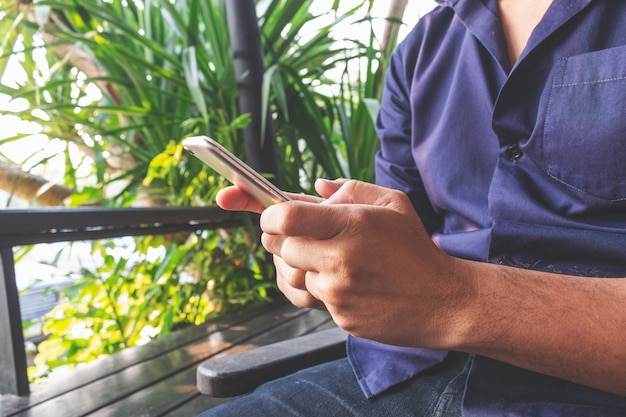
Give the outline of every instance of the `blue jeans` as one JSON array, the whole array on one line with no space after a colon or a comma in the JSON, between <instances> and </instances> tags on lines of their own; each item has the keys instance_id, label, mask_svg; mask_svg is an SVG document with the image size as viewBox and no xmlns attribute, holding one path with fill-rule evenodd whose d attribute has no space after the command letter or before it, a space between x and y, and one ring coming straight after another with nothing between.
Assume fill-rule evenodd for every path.
<instances>
[{"instance_id":1,"label":"blue jeans","mask_svg":"<svg viewBox=\"0 0 626 417\"><path fill-rule=\"evenodd\" d=\"M465 384L472 360L472 355L452 352L443 362L423 372L417 377L396 386L378 396L368 400L363 394L346 358L307 369L286 377L265 384L250 394L236 399L204 413L198 417L240 417L244 416L265 417L351 417L387 417L417 416L440 417L460 417Z\"/></svg>"}]
</instances>

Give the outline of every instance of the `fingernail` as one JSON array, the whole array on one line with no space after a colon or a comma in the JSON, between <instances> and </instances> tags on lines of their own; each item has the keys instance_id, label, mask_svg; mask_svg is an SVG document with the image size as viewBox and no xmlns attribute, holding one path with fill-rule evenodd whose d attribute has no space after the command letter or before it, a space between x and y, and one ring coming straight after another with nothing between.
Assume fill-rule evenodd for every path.
<instances>
[{"instance_id":1,"label":"fingernail","mask_svg":"<svg viewBox=\"0 0 626 417\"><path fill-rule=\"evenodd\" d=\"M333 180L321 178L318 178L316 181L324 182L330 185L333 185L337 187L341 187L344 183L348 181L347 179L337 179Z\"/></svg>"}]
</instances>

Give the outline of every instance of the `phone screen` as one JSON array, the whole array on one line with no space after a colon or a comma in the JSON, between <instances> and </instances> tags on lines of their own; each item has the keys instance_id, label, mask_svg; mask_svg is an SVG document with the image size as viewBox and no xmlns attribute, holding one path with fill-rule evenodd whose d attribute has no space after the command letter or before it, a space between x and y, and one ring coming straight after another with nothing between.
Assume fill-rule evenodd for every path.
<instances>
[{"instance_id":1,"label":"phone screen","mask_svg":"<svg viewBox=\"0 0 626 417\"><path fill-rule=\"evenodd\" d=\"M230 152L216 141L206 136L197 136L184 139L182 144L185 149L211 167L217 172L238 187L250 195L266 207L272 204L291 200L282 191Z\"/></svg>"}]
</instances>

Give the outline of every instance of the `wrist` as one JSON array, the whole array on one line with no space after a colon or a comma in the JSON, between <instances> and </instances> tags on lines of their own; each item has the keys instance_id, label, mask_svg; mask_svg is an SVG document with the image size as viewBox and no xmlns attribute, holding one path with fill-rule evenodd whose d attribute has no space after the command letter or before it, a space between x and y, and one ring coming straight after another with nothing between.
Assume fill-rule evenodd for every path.
<instances>
[{"instance_id":1,"label":"wrist","mask_svg":"<svg viewBox=\"0 0 626 417\"><path fill-rule=\"evenodd\" d=\"M443 347L448 350L463 351L469 352L476 342L476 337L479 333L487 317L483 298L485 290L485 271L481 268L488 265L481 263L458 258L450 257L451 273L450 279L454 289L451 295L453 302L447 314L443 315L445 321L443 325L446 330L444 334Z\"/></svg>"}]
</instances>

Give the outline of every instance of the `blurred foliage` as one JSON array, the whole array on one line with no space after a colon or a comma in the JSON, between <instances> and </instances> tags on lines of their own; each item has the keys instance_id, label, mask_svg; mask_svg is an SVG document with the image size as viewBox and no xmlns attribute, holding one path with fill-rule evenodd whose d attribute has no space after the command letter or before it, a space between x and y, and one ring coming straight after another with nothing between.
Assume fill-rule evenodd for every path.
<instances>
[{"instance_id":1,"label":"blurred foliage","mask_svg":"<svg viewBox=\"0 0 626 417\"><path fill-rule=\"evenodd\" d=\"M74 189L69 206L210 205L225 181L181 149L180 140L186 136L202 134L214 137L237 155L244 158L241 128L248 124L251 116L237 112L237 89L228 32L224 0L90 0L79 2L72 0L9 0L0 2L0 75L18 66L12 84L0 83L0 93L10 96L16 105L6 113L37 124L55 151L33 148L23 161L8 161L30 168L63 161L65 185ZM93 257L103 260L100 266L75 273L77 283L64 292L67 302L48 315L45 326L48 339L41 344L33 377L44 375L54 368L96 358L168 333L179 326L199 323L212 315L265 298L272 285L273 269L260 245L253 219L247 227L179 236L135 238L129 255L119 255L119 241L93 242ZM258 0L257 9L266 64L262 110L271 116L279 153L279 169L284 189L296 192L310 192L317 177L373 180L373 158L378 142L373 126L388 56L375 38L369 11L374 0L363 0L354 8L346 9L339 0L328 2L316 15L311 12L314 1ZM337 39L332 30L340 23L368 28L371 35L365 42L358 39ZM0 139L0 144L31 141L29 132ZM10 159L0 149L0 159Z\"/></svg>"},{"instance_id":2,"label":"blurred foliage","mask_svg":"<svg viewBox=\"0 0 626 417\"><path fill-rule=\"evenodd\" d=\"M201 323L215 314L266 297L271 284L263 275L248 250L233 254L231 247L242 249L245 245L224 245L224 239L217 234L204 232L185 236L154 236L137 239L127 239L127 247L120 248L119 242L106 241L93 242L91 255L103 260L97 269L84 269L78 271L75 283L63 291L69 302L59 305L48 315L44 323L44 332L50 336L40 344L34 367L29 368L30 377L36 379L45 376L56 367L90 361L119 351L127 347L144 344L153 338L165 335L182 326ZM242 234L235 234L232 238L240 238ZM220 303L228 302L229 308Z\"/></svg>"}]
</instances>

